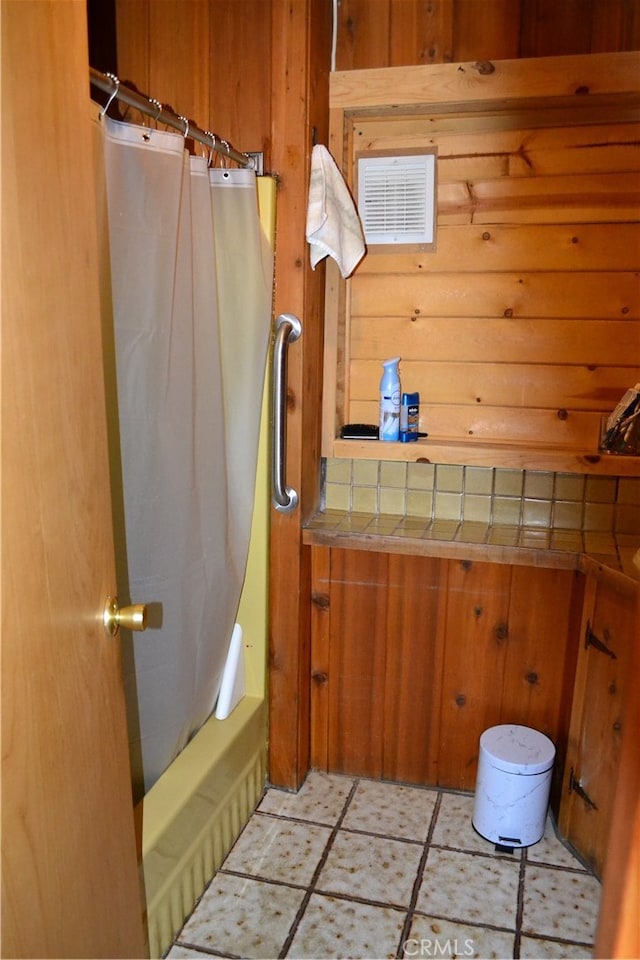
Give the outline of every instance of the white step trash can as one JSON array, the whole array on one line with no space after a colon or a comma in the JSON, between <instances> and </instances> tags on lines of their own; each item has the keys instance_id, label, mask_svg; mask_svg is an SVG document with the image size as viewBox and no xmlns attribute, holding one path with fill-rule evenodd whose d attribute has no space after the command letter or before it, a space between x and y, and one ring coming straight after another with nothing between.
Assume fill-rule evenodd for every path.
<instances>
[{"instance_id":1,"label":"white step trash can","mask_svg":"<svg viewBox=\"0 0 640 960\"><path fill-rule=\"evenodd\" d=\"M472 823L478 833L493 843L508 847L526 847L539 841L544 833L555 751L553 742L542 733L522 725L504 724L487 729L480 737L480 747Z\"/></svg>"}]
</instances>

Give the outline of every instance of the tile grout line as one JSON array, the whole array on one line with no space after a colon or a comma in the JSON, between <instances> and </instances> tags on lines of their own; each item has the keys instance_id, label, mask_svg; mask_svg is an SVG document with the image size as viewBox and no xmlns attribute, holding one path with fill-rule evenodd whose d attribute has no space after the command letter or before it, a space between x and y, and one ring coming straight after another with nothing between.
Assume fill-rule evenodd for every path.
<instances>
[{"instance_id":1,"label":"tile grout line","mask_svg":"<svg viewBox=\"0 0 640 960\"><path fill-rule=\"evenodd\" d=\"M315 888L321 872L326 862L339 830L343 822L359 783L359 778L355 778L340 814L332 829L319 861L308 885L300 905L278 956L279 960L286 957Z\"/></svg>"},{"instance_id":2,"label":"tile grout line","mask_svg":"<svg viewBox=\"0 0 640 960\"><path fill-rule=\"evenodd\" d=\"M521 936L521 931L524 908L524 898L525 874L527 859L527 848L525 847L522 852L520 862L517 897L517 904L515 924L515 933L513 949L513 954L514 960L519 960L520 956Z\"/></svg>"},{"instance_id":3,"label":"tile grout line","mask_svg":"<svg viewBox=\"0 0 640 960\"><path fill-rule=\"evenodd\" d=\"M420 860L403 928L401 932L398 948L396 952L396 957L401 958L404 956L404 946L408 937L412 924L419 892L421 886L427 859L436 823L440 810L442 794L438 793L436 798L426 839L423 846L423 851Z\"/></svg>"},{"instance_id":4,"label":"tile grout line","mask_svg":"<svg viewBox=\"0 0 640 960\"><path fill-rule=\"evenodd\" d=\"M318 862L308 883L297 884L227 869L222 864L216 873L233 875L298 890L303 895L278 957L286 957L301 924L313 893L353 903L367 904L373 907L385 907L405 915L399 942L395 954L389 954L400 958L404 956L405 945L415 918L424 915L416 907L427 864L429 851L441 849L461 853L467 856L511 861L513 857L505 857L432 841L442 813L443 794L466 795L466 792L435 788L436 795L425 840L403 838L401 842L423 847L416 873L408 906L398 902L394 904L353 895L322 890L319 881L321 872L326 864L339 832L376 837L397 841L401 840L397 835L343 826L359 785L363 782L374 782L369 778L354 777L342 802L342 806L334 824L276 813L261 812L265 818L330 828ZM513 932L513 957L518 960L522 949L523 921L527 867L547 869L567 874L593 876L593 871L581 862L579 867L529 859L527 849L523 849L520 856L516 908L515 930L509 931L502 927L466 921L473 926ZM215 957L235 956L192 943L180 937L180 930L171 945L187 947ZM539 940L549 939L579 947L594 945L532 932L526 935ZM570 846L561 841L571 856L576 857ZM441 920L453 920L450 916L442 915ZM434 791L434 787L425 787L428 792ZM197 903L190 915L196 913ZM260 813L257 806L254 813Z\"/></svg>"}]
</instances>

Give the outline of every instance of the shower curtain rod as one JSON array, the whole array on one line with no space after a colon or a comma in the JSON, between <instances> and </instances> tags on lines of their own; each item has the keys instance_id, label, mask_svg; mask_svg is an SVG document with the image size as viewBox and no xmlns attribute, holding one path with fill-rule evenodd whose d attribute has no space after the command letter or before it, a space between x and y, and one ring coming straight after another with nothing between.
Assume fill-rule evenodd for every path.
<instances>
[{"instance_id":1,"label":"shower curtain rod","mask_svg":"<svg viewBox=\"0 0 640 960\"><path fill-rule=\"evenodd\" d=\"M118 99L141 112L195 140L216 152L231 159L242 167L255 169L255 163L253 157L235 150L227 142L208 131L201 130L196 124L184 117L176 114L168 107L163 106L159 101L147 97L126 86L113 74L105 74L90 66L90 83L105 92L113 99Z\"/></svg>"}]
</instances>

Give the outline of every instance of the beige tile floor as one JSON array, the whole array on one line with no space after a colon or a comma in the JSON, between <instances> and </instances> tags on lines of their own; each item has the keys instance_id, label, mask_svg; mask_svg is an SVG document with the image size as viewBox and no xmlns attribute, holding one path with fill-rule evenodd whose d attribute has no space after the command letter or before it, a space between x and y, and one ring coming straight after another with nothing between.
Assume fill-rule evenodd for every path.
<instances>
[{"instance_id":1,"label":"beige tile floor","mask_svg":"<svg viewBox=\"0 0 640 960\"><path fill-rule=\"evenodd\" d=\"M512 854L496 852L494 845L477 835L471 825L473 795L312 772L297 794L270 788L167 954L171 958L225 957L230 958L422 958L586 958L591 957L601 885L557 837L550 818L541 842Z\"/></svg>"}]
</instances>

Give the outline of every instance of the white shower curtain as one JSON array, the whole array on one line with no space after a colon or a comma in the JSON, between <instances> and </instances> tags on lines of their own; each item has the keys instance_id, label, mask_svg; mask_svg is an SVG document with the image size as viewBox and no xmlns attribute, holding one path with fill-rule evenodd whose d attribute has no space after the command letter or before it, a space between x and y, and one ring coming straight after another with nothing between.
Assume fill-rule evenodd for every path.
<instances>
[{"instance_id":1,"label":"white shower curtain","mask_svg":"<svg viewBox=\"0 0 640 960\"><path fill-rule=\"evenodd\" d=\"M130 667L125 676L136 794L150 787L208 717L215 704L244 579L253 506L260 412L270 327L273 266L271 250L259 223L255 175L251 170L209 169L205 158L188 156L182 136L104 118L96 125L104 167L97 179L104 182L103 206L109 234L102 244L110 263L122 496L119 588L122 600L151 603L161 614L146 633L134 635Z\"/></svg>"}]
</instances>

